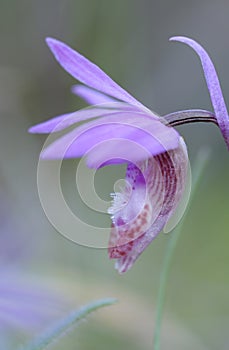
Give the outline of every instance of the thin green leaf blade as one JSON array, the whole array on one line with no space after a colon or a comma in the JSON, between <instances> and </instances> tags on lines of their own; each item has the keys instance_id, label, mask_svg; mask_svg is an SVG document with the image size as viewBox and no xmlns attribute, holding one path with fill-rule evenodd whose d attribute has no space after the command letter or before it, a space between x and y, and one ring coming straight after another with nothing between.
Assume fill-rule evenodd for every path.
<instances>
[{"instance_id":1,"label":"thin green leaf blade","mask_svg":"<svg viewBox=\"0 0 229 350\"><path fill-rule=\"evenodd\" d=\"M73 311L66 317L58 321L58 322L48 329L42 334L35 339L25 347L20 348L20 350L43 350L47 349L47 347L55 342L60 338L64 336L67 332L71 330L79 324L81 320L94 311L103 307L108 306L114 304L118 300L111 298L107 298L105 299L99 300L92 302Z\"/></svg>"}]
</instances>

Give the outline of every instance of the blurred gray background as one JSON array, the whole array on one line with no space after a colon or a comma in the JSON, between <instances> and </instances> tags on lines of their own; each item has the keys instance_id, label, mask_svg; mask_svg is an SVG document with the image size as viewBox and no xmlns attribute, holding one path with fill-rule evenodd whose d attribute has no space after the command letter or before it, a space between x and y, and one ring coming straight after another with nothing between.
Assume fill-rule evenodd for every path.
<instances>
[{"instance_id":1,"label":"blurred gray background","mask_svg":"<svg viewBox=\"0 0 229 350\"><path fill-rule=\"evenodd\" d=\"M26 0L14 1L0 0L0 110L1 116L0 139L0 258L2 271L17 269L17 274L30 276L41 284L47 281L76 307L90 300L107 296L118 297L120 304L95 315L79 329L53 348L82 349L152 349L156 297L161 266L168 237L162 233L144 253L132 269L125 276L119 276L113 267L113 262L109 261L105 250L85 248L70 242L55 231L45 216L39 201L36 183L36 167L45 136L27 134L28 127L58 114L73 111L85 106L81 100L71 94L70 87L76 82L57 65L45 43L45 37L51 36L66 42L96 63L125 88L154 111L161 115L178 110L192 108L212 109L201 67L196 55L186 46L168 41L169 37L176 35L186 35L199 41L209 52L217 68L226 101L229 95L229 2L225 0L161 1L145 0L52 0L44 1ZM200 149L207 147L211 148L211 157L189 211L173 262L167 291L162 338L163 349L228 349L229 343L229 280L228 227L229 189L228 185L229 165L228 152L219 131L214 125L186 125L178 129L187 142L192 166ZM108 216L85 213L85 209L74 191L74 178L77 164L74 160L64 162L63 183L72 206L96 225L103 227L109 220ZM108 201L112 186L109 174L101 172L100 176L96 176L96 188L100 196ZM10 337L15 339L14 346L36 334L36 330L32 332L9 328ZM120 167L120 177L124 169Z\"/></svg>"}]
</instances>

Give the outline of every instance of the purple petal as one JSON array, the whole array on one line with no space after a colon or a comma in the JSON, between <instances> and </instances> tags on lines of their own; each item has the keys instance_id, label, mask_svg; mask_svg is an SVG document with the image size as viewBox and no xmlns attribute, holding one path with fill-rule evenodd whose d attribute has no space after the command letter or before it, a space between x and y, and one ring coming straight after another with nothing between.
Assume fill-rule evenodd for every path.
<instances>
[{"instance_id":1,"label":"purple petal","mask_svg":"<svg viewBox=\"0 0 229 350\"><path fill-rule=\"evenodd\" d=\"M76 123L90 119L107 115L107 116L114 113L114 110L110 109L103 108L99 108L95 107L97 108L90 108L84 109L71 113L64 114L53 118L49 120L31 127L29 130L30 133L47 133L60 131Z\"/></svg>"},{"instance_id":2,"label":"purple petal","mask_svg":"<svg viewBox=\"0 0 229 350\"><path fill-rule=\"evenodd\" d=\"M42 287L38 284L31 283L31 280L27 277L23 276L20 271L13 271L7 270L7 273L1 273L0 286L0 328L6 327L12 330L12 326L16 326L18 328L28 329L43 326L48 320L51 321L66 303L62 297L58 296L55 290L52 290L45 285Z\"/></svg>"},{"instance_id":3,"label":"purple petal","mask_svg":"<svg viewBox=\"0 0 229 350\"><path fill-rule=\"evenodd\" d=\"M31 127L29 130L30 133L51 133L60 131L74 124L90 119L107 116L114 114L121 111L126 111L138 113L143 113L143 108L139 109L135 106L128 105L122 102L111 102L104 104L100 105L86 108L78 111L57 116L49 120L36 125ZM148 112L147 113L154 118L159 118L151 112L146 108L144 108L144 112Z\"/></svg>"},{"instance_id":4,"label":"purple petal","mask_svg":"<svg viewBox=\"0 0 229 350\"><path fill-rule=\"evenodd\" d=\"M143 159L148 154L155 155L177 147L179 143L179 135L174 129L163 124L157 117L153 118L147 114L134 112L117 112L113 115L98 119L83 125L82 125L55 141L42 152L41 157L46 159L69 158L81 157L88 152L94 152L94 156L97 152L94 162L91 156L90 158L95 167L99 164L106 162L111 158L118 158L123 154L133 160L138 162L140 153L145 155ZM125 139L128 152L125 148L117 147L119 143L117 139ZM132 141L136 144L135 148L130 149L128 141ZM139 151L139 145L145 149L145 152ZM99 145L105 141L105 148ZM117 140L114 148L113 140ZM100 153L98 152L97 147L100 147Z\"/></svg>"},{"instance_id":5,"label":"purple petal","mask_svg":"<svg viewBox=\"0 0 229 350\"><path fill-rule=\"evenodd\" d=\"M191 39L184 37L173 37L169 39L172 41L177 41L182 42L188 45L195 50L196 53L198 54L202 64L206 81L210 95L212 103L219 126L229 149L229 118L227 110L220 85L220 83L216 71L212 62L209 56L205 50L198 43Z\"/></svg>"},{"instance_id":6,"label":"purple petal","mask_svg":"<svg viewBox=\"0 0 229 350\"><path fill-rule=\"evenodd\" d=\"M138 257L159 233L163 228L174 212L182 196L185 187L188 165L188 158L185 144L180 137L180 146L176 149L139 163L136 165L130 164L127 169L126 178L128 183L122 192L114 195L114 202L113 206L109 211L112 216L113 223L109 245L109 255L111 259L116 259L116 267L120 273L124 273L131 268Z\"/></svg>"},{"instance_id":7,"label":"purple petal","mask_svg":"<svg viewBox=\"0 0 229 350\"><path fill-rule=\"evenodd\" d=\"M113 139L108 139L95 145L87 154L86 162L88 167L93 168L99 168L106 165L110 165L126 163L135 163L144 159L150 158L152 155L150 152L149 147L146 145L143 146L141 140L138 140L138 142L128 139L120 138ZM155 142L151 136L151 143ZM154 144L154 150L156 153L156 147ZM124 132L128 132L125 128ZM140 133L139 136L140 139Z\"/></svg>"},{"instance_id":8,"label":"purple petal","mask_svg":"<svg viewBox=\"0 0 229 350\"><path fill-rule=\"evenodd\" d=\"M88 104L93 105L108 103L111 103L117 101L112 98L102 93L83 85L78 85L80 84L72 86L72 87L71 91L78 96L85 100Z\"/></svg>"},{"instance_id":9,"label":"purple petal","mask_svg":"<svg viewBox=\"0 0 229 350\"><path fill-rule=\"evenodd\" d=\"M46 41L49 47L53 53L56 59L65 70L75 78L86 85L94 89L102 92L113 97L125 102L136 105L141 106L142 104L133 97L126 91L115 82L105 73L97 66L93 63L77 52L65 44L55 39L51 38L47 38Z\"/></svg>"}]
</instances>

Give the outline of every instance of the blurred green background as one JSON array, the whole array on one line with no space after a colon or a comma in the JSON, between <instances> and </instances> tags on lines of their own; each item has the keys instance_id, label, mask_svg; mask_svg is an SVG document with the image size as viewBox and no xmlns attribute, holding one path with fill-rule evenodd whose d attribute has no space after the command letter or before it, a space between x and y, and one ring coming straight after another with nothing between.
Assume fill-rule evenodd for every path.
<instances>
[{"instance_id":1,"label":"blurred green background","mask_svg":"<svg viewBox=\"0 0 229 350\"><path fill-rule=\"evenodd\" d=\"M28 127L56 115L76 110L84 106L82 101L70 93L70 86L76 82L56 64L44 41L46 36L52 36L64 41L95 62L120 84L146 105L161 115L178 110L192 108L212 109L200 64L194 53L182 44L169 43L168 38L174 35L185 35L196 39L207 49L216 65L226 100L229 95L229 20L229 2L225 0L176 0L115 0L38 0L0 0L0 110L1 116L0 139L0 250L1 272L14 271L39 287L45 285L63 298L63 307L58 316L64 316L68 310L95 299L109 296L119 298L119 304L99 311L53 348L73 350L112 349L151 349L155 316L155 302L158 289L160 272L168 236L161 233L127 274L121 276L113 269L113 261L109 261L106 250L82 247L67 240L54 229L47 219L39 201L36 182L36 170L39 156L45 137L27 134ZM211 148L211 157L189 211L171 268L165 308L162 337L162 350L185 349L212 350L229 348L229 279L228 226L229 188L228 184L229 166L228 152L219 131L214 125L187 125L178 129L188 144L191 166L200 149L207 147ZM110 219L105 215L85 212L74 185L76 161L65 161L63 167L63 185L72 207L93 224L104 227ZM4 336L8 349L13 349L44 329L49 324L44 322L31 331L10 326ZM112 170L96 175L95 188L103 199L108 200L112 187ZM124 171L121 167L115 170L117 176L123 176Z\"/></svg>"}]
</instances>

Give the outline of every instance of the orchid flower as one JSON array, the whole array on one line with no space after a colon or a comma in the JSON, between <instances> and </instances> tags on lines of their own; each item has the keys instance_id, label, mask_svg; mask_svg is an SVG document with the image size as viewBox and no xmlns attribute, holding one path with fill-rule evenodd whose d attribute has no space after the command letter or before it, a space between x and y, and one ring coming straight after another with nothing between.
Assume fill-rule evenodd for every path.
<instances>
[{"instance_id":1,"label":"orchid flower","mask_svg":"<svg viewBox=\"0 0 229 350\"><path fill-rule=\"evenodd\" d=\"M114 203L108 211L111 216L112 222L111 234L108 246L109 257L116 260L115 266L120 273L125 272L130 269L135 261L144 250L161 231L175 211L184 191L187 178L188 158L186 146L182 138L173 126L186 123L197 122L212 122L219 125L227 144L229 144L228 117L217 77L212 63L204 50L196 43L190 39L178 37L170 40L183 41L194 48L201 58L214 108L215 114L202 110L189 110L177 112L161 117L151 111L115 82L97 66L65 44L55 39L48 38L47 43L59 63L66 71L83 84L73 86L72 92L85 99L91 106L85 109L56 117L30 128L30 133L52 133L57 131L66 130L65 135L60 137L42 151L41 158L46 159L85 157L88 166L96 169L106 165L127 164L126 175L126 184L119 193L112 194ZM83 125L74 125L85 120Z\"/></svg>"}]
</instances>

